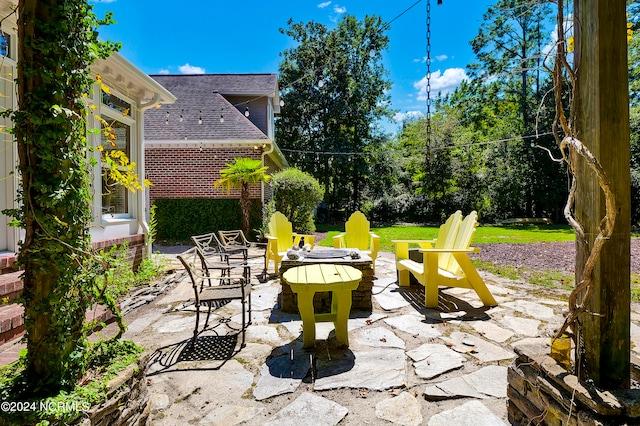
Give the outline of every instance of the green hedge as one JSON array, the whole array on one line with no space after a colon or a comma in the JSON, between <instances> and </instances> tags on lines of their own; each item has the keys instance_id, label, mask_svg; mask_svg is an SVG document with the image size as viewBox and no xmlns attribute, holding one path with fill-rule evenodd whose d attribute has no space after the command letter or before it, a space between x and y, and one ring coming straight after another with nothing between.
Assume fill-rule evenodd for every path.
<instances>
[{"instance_id":1,"label":"green hedge","mask_svg":"<svg viewBox=\"0 0 640 426\"><path fill-rule=\"evenodd\" d=\"M173 243L191 243L190 236L221 230L242 229L242 212L238 199L222 199L199 198L195 199L159 199L154 202L156 206L157 230L157 242ZM250 240L255 241L255 234L253 230L260 227L262 220L262 204L260 200L252 200L252 204L250 216L250 232L246 237Z\"/></svg>"}]
</instances>

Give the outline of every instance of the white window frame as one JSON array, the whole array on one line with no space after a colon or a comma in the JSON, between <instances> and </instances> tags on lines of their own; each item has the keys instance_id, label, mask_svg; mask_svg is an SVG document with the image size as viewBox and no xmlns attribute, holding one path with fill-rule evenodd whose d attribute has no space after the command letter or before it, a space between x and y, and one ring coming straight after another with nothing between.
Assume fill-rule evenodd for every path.
<instances>
[{"instance_id":1,"label":"white window frame","mask_svg":"<svg viewBox=\"0 0 640 426\"><path fill-rule=\"evenodd\" d=\"M123 116L121 112L111 108L102 103L102 91L100 85L95 84L92 102L95 107L88 123L91 128L102 129L101 123L92 115L98 115L108 122L115 120L129 126L130 139L129 144L129 160L140 165L140 148L138 138L138 125L135 112L136 104L134 100L110 87L110 93L130 104L131 108L128 115ZM93 169L93 202L92 206L96 223L101 226L106 226L131 222L135 222L138 215L136 199L136 194L126 190L128 211L123 213L103 213L102 196L103 164L101 160L101 152L95 149L94 154L96 165ZM101 133L92 137L92 144L95 148L101 144Z\"/></svg>"},{"instance_id":2,"label":"white window frame","mask_svg":"<svg viewBox=\"0 0 640 426\"><path fill-rule=\"evenodd\" d=\"M17 171L18 158L17 149L13 136L8 133L7 129L13 125L9 119L2 119L0 123L4 128L1 133L2 143L0 147L0 210L18 207L16 200L19 178ZM17 34L10 32L2 31L9 36L8 56L0 55L0 78L4 80L0 86L1 90L0 109L17 109L17 99L15 83L8 80L14 80L17 72L15 57L17 56ZM18 243L20 236L20 231L16 228L10 227L9 222L13 219L0 214L0 251L14 252L18 250Z\"/></svg>"}]
</instances>

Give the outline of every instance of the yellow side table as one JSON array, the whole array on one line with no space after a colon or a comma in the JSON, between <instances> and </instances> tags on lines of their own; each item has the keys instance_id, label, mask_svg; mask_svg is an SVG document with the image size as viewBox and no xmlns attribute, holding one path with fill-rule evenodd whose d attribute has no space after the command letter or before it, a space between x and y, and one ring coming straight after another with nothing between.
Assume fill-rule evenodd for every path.
<instances>
[{"instance_id":1,"label":"yellow side table","mask_svg":"<svg viewBox=\"0 0 640 426\"><path fill-rule=\"evenodd\" d=\"M333 264L312 264L288 269L283 275L283 279L290 285L292 292L297 293L298 307L303 323L303 347L307 348L315 346L315 322L334 322L336 338L339 344L349 346L347 322L350 312L352 301L351 292L357 288L362 278L362 272L350 266ZM313 299L316 292L325 292L332 291L332 302L331 313L325 314L314 314Z\"/></svg>"}]
</instances>

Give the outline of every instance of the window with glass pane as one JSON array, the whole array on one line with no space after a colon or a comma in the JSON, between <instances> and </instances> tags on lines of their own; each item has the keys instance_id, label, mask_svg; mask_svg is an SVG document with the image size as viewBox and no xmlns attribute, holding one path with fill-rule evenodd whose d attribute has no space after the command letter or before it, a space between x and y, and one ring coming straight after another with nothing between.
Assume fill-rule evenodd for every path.
<instances>
[{"instance_id":1,"label":"window with glass pane","mask_svg":"<svg viewBox=\"0 0 640 426\"><path fill-rule=\"evenodd\" d=\"M102 90L102 104L110 108L120 112L125 116L129 115L131 110L131 104L120 98L110 93L108 93Z\"/></svg>"},{"instance_id":2,"label":"window with glass pane","mask_svg":"<svg viewBox=\"0 0 640 426\"><path fill-rule=\"evenodd\" d=\"M109 215L122 214L128 213L128 191L121 185L116 184L108 175L105 168L102 178L102 204L103 214ZM101 135L101 143L105 151L113 151L118 150L123 152L130 158L131 128L127 125L115 120L109 122L109 128L105 129L107 134L113 135L111 137L106 135L104 131Z\"/></svg>"},{"instance_id":3,"label":"window with glass pane","mask_svg":"<svg viewBox=\"0 0 640 426\"><path fill-rule=\"evenodd\" d=\"M128 213L128 194L126 188L112 180L106 173L103 173L102 180L102 204L103 214L108 215L124 214Z\"/></svg>"},{"instance_id":4,"label":"window with glass pane","mask_svg":"<svg viewBox=\"0 0 640 426\"><path fill-rule=\"evenodd\" d=\"M115 120L111 121L107 120L110 128L106 129L103 126L103 131L101 134L101 144L107 151L116 150L123 151L128 156L130 156L130 147L131 131L130 126ZM115 136L115 139L105 134L105 130Z\"/></svg>"},{"instance_id":5,"label":"window with glass pane","mask_svg":"<svg viewBox=\"0 0 640 426\"><path fill-rule=\"evenodd\" d=\"M4 33L4 32L0 31L0 55L11 58L10 49L10 42L11 40L10 35Z\"/></svg>"}]
</instances>

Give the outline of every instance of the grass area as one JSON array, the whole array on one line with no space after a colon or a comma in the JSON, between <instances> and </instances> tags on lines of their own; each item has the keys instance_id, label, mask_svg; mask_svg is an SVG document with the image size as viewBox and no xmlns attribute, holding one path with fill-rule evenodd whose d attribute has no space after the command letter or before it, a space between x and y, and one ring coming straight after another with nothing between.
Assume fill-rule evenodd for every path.
<instances>
[{"instance_id":1,"label":"grass area","mask_svg":"<svg viewBox=\"0 0 640 426\"><path fill-rule=\"evenodd\" d=\"M530 225L528 226L479 226L473 240L473 244L496 243L523 243L569 241L575 240L575 235L572 227L559 225ZM426 240L435 239L440 228L436 226L394 225L393 226L372 228L373 232L380 236L382 251L394 252L394 245L391 241L395 239L405 239ZM343 226L335 226L319 225L317 231L328 232L327 238L320 242L320 246L332 246L332 237L343 231Z\"/></svg>"},{"instance_id":2,"label":"grass area","mask_svg":"<svg viewBox=\"0 0 640 426\"><path fill-rule=\"evenodd\" d=\"M549 269L538 270L533 268L510 266L502 266L494 264L490 262L474 260L474 264L479 270L483 270L511 280L523 280L531 284L538 285L543 287L570 290L574 287L575 278L573 274L565 273L561 271Z\"/></svg>"},{"instance_id":3,"label":"grass area","mask_svg":"<svg viewBox=\"0 0 640 426\"><path fill-rule=\"evenodd\" d=\"M640 274L631 273L631 300L636 302L640 302Z\"/></svg>"}]
</instances>

